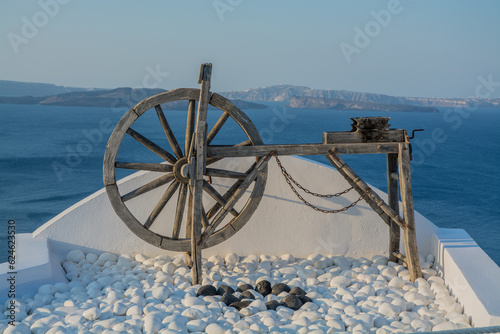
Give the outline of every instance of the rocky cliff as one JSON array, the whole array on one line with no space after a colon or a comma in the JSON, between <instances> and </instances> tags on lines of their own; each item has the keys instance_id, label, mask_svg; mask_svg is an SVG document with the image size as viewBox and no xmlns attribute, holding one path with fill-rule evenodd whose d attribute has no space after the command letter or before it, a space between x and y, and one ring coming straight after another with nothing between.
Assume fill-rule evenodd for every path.
<instances>
[{"instance_id":1,"label":"rocky cliff","mask_svg":"<svg viewBox=\"0 0 500 334\"><path fill-rule=\"evenodd\" d=\"M291 108L318 109L352 110L355 111L375 111L398 112L438 112L438 108L432 107L414 106L399 104L391 104L370 102L354 101L342 100L329 98L309 97L305 96L299 97L293 96L287 106Z\"/></svg>"},{"instance_id":2,"label":"rocky cliff","mask_svg":"<svg viewBox=\"0 0 500 334\"><path fill-rule=\"evenodd\" d=\"M280 85L275 86L255 88L239 91L233 91L223 92L220 94L230 99L239 99L251 101L282 102L286 102L290 103L294 96L333 99L347 101L394 104L417 106L438 107L466 107L471 105L475 105L481 107L496 107L500 106L500 99L477 99L455 98L431 98L409 97L400 97L381 94L378 94L340 90L333 90L313 89L303 86Z\"/></svg>"}]
</instances>

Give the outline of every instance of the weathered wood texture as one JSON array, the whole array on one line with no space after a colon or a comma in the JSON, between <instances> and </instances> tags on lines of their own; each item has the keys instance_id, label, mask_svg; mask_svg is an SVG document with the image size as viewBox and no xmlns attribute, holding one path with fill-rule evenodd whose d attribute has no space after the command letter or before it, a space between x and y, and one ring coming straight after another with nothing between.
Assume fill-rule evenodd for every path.
<instances>
[{"instance_id":1,"label":"weathered wood texture","mask_svg":"<svg viewBox=\"0 0 500 334\"><path fill-rule=\"evenodd\" d=\"M278 155L326 155L331 148L332 150L332 144L281 144L277 145L263 145L251 146L225 147L209 146L207 150L207 158L240 157L264 156L272 151L276 151ZM398 143L344 143L342 144L335 144L335 149L338 154L364 154L387 153L398 153Z\"/></svg>"},{"instance_id":2,"label":"weathered wood texture","mask_svg":"<svg viewBox=\"0 0 500 334\"><path fill-rule=\"evenodd\" d=\"M174 179L174 175L172 174L167 174L142 186L122 196L121 199L124 202L132 199L143 194L155 189L166 184L170 182Z\"/></svg>"},{"instance_id":3,"label":"weathered wood texture","mask_svg":"<svg viewBox=\"0 0 500 334\"><path fill-rule=\"evenodd\" d=\"M400 189L402 201L402 205L405 221L411 228L404 230L404 239L406 256L406 260L408 264L408 269L410 273L410 278L413 282L418 278L422 277L421 269L417 247L417 243L415 227L415 222L413 202L411 178L410 155L410 148L409 143L399 144L399 156L398 160L399 170L399 177Z\"/></svg>"},{"instance_id":4,"label":"weathered wood texture","mask_svg":"<svg viewBox=\"0 0 500 334\"><path fill-rule=\"evenodd\" d=\"M219 119L212 128L207 136L207 145L209 145L215 137L225 123L229 117L229 113L225 112L224 112Z\"/></svg>"},{"instance_id":5,"label":"weathered wood texture","mask_svg":"<svg viewBox=\"0 0 500 334\"><path fill-rule=\"evenodd\" d=\"M397 214L373 191L333 150L330 150L329 155L326 156L330 162L357 192L361 195L365 195L364 199L370 206L382 219L385 223L390 219L404 229L408 228L403 219Z\"/></svg>"},{"instance_id":6,"label":"weathered wood texture","mask_svg":"<svg viewBox=\"0 0 500 334\"><path fill-rule=\"evenodd\" d=\"M163 195L160 200L157 204L144 224L144 228L149 229L163 209L172 196L173 196L179 185L179 182L175 181L173 182L172 182Z\"/></svg>"},{"instance_id":7,"label":"weathered wood texture","mask_svg":"<svg viewBox=\"0 0 500 334\"><path fill-rule=\"evenodd\" d=\"M176 160L177 159L173 156L167 151L144 136L137 132L131 128L130 128L125 132L128 134L139 142L147 148L159 156L167 161L172 164L174 164Z\"/></svg>"},{"instance_id":8,"label":"weathered wood texture","mask_svg":"<svg viewBox=\"0 0 500 334\"><path fill-rule=\"evenodd\" d=\"M210 97L210 84L212 68L212 64L202 64L200 70L200 78L199 82L201 85L196 124L196 133L195 140L196 140L194 160L195 171L194 180L194 186L192 187L194 204L192 210L191 253L193 263L192 268L192 285L201 284L202 278L202 260L200 240L202 224L202 215L203 203L202 205L204 176L206 161L206 146L207 126L206 122L207 118L208 105Z\"/></svg>"},{"instance_id":9,"label":"weathered wood texture","mask_svg":"<svg viewBox=\"0 0 500 334\"><path fill-rule=\"evenodd\" d=\"M323 144L353 143L359 143L370 142L374 143L379 142L404 142L404 131L395 129L393 130L378 131L376 134L369 136L360 132L323 132Z\"/></svg>"},{"instance_id":10,"label":"weathered wood texture","mask_svg":"<svg viewBox=\"0 0 500 334\"><path fill-rule=\"evenodd\" d=\"M387 172L388 194L388 205L395 213L399 215L399 206L398 183L398 178L399 177L394 177L394 173L397 176L398 166L397 158L397 154L387 154ZM400 249L400 227L391 220L387 221L389 228L389 260L397 263L397 258L392 254L399 253Z\"/></svg>"},{"instance_id":11,"label":"weathered wood texture","mask_svg":"<svg viewBox=\"0 0 500 334\"><path fill-rule=\"evenodd\" d=\"M194 131L195 113L195 105L196 101L194 100L190 100L189 103L188 107L187 122L186 126L185 143L185 156L188 156L189 149L190 149Z\"/></svg>"},{"instance_id":12,"label":"weathered wood texture","mask_svg":"<svg viewBox=\"0 0 500 334\"><path fill-rule=\"evenodd\" d=\"M232 211L234 206L247 190L250 185L267 166L268 158L262 157L253 169L241 183L232 193L231 196L218 212L213 219L211 224L204 232L202 236L202 241L206 243L207 241L216 242L221 242L231 236L233 233L229 235L221 234L217 235L213 235L213 232L227 215L227 213ZM231 225L236 221L233 220L225 229L226 231L230 227L236 232L237 228ZM264 186L257 183L255 186L262 187Z\"/></svg>"},{"instance_id":13,"label":"weathered wood texture","mask_svg":"<svg viewBox=\"0 0 500 334\"><path fill-rule=\"evenodd\" d=\"M115 165L116 168L127 169L136 170L140 170L158 172L169 172L173 171L173 166L168 164L150 163L144 163L122 162L116 162Z\"/></svg>"},{"instance_id":14,"label":"weathered wood texture","mask_svg":"<svg viewBox=\"0 0 500 334\"><path fill-rule=\"evenodd\" d=\"M160 105L156 105L155 108L157 112L157 115L166 135L171 147L172 147L174 153L177 157L178 158L182 158L183 154L181 149L174 135L168 122Z\"/></svg>"},{"instance_id":15,"label":"weathered wood texture","mask_svg":"<svg viewBox=\"0 0 500 334\"><path fill-rule=\"evenodd\" d=\"M188 185L183 183L180 187L177 203L175 216L174 220L174 224L172 238L174 239L178 239L180 234L180 231L184 214L184 211L186 202L188 186L186 186Z\"/></svg>"}]
</instances>

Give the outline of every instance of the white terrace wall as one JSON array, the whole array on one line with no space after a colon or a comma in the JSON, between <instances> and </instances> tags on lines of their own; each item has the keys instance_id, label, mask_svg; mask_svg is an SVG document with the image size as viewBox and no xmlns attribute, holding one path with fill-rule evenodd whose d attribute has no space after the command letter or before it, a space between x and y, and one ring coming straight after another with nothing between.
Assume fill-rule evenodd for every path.
<instances>
[{"instance_id":1,"label":"white terrace wall","mask_svg":"<svg viewBox=\"0 0 500 334\"><path fill-rule=\"evenodd\" d=\"M369 257L375 254L387 254L389 229L377 214L363 201L347 211L339 214L324 214L311 209L298 200L288 187L275 162L270 159L268 179L264 196L259 206L247 224L237 233L229 239L218 245L203 251L204 256L234 252L241 255L256 254L277 254L292 253L299 258L313 253L336 254L357 257L363 256ZM102 189L66 210L48 222L33 233L34 237L51 239L51 243L62 251L79 246L86 248L116 253L129 253L133 254L141 252L151 255L170 253L147 244L132 233L116 215L109 202L106 192ZM325 193L335 193L350 187L341 175L332 168L302 158L290 157L281 157L283 164L291 175L308 188L314 191ZM438 230L432 223L417 213L416 218L420 253L425 256L431 253L432 235ZM152 208L166 188L165 186L127 203L131 211L140 214L149 214L148 206ZM342 208L360 197L354 190L341 197L331 199L313 198L307 197L312 202L324 208ZM124 179L119 183L124 192L134 189L158 177L157 173L149 172L138 172ZM254 159L240 158L238 159L225 159L219 162L217 167L245 171ZM155 224L172 217L175 212L173 206L168 206L164 211ZM386 194L375 189L382 198L386 199ZM217 178L213 184L217 189Z\"/></svg>"}]
</instances>

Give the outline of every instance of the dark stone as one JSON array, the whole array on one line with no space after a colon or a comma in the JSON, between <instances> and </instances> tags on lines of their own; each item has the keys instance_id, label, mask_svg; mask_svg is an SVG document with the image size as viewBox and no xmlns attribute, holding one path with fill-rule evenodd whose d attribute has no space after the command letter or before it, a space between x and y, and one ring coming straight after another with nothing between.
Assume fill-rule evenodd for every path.
<instances>
[{"instance_id":1,"label":"dark stone","mask_svg":"<svg viewBox=\"0 0 500 334\"><path fill-rule=\"evenodd\" d=\"M242 284L238 286L237 290L238 292L242 292L248 290L253 290L253 286L249 284Z\"/></svg>"},{"instance_id":2,"label":"dark stone","mask_svg":"<svg viewBox=\"0 0 500 334\"><path fill-rule=\"evenodd\" d=\"M252 304L252 300L246 300L242 301L239 301L231 303L229 306L236 308L238 311L250 305L251 302Z\"/></svg>"},{"instance_id":3,"label":"dark stone","mask_svg":"<svg viewBox=\"0 0 500 334\"><path fill-rule=\"evenodd\" d=\"M260 293L264 297L271 293L272 290L270 281L265 280L258 282L256 285L256 291Z\"/></svg>"},{"instance_id":4,"label":"dark stone","mask_svg":"<svg viewBox=\"0 0 500 334\"><path fill-rule=\"evenodd\" d=\"M295 287L291 289L289 293L297 296L304 295L306 295L306 292L304 290L299 287Z\"/></svg>"},{"instance_id":5,"label":"dark stone","mask_svg":"<svg viewBox=\"0 0 500 334\"><path fill-rule=\"evenodd\" d=\"M308 302L313 302L312 299L304 295L298 295L297 298L299 298L302 302L304 304Z\"/></svg>"},{"instance_id":6,"label":"dark stone","mask_svg":"<svg viewBox=\"0 0 500 334\"><path fill-rule=\"evenodd\" d=\"M241 299L239 300L246 299L253 299L251 300L255 299L255 297L251 292L250 290L246 290L241 293L239 298Z\"/></svg>"},{"instance_id":7,"label":"dark stone","mask_svg":"<svg viewBox=\"0 0 500 334\"><path fill-rule=\"evenodd\" d=\"M293 310L298 310L303 304L303 302L298 298L294 295L290 294L282 298L279 304L287 307Z\"/></svg>"},{"instance_id":8,"label":"dark stone","mask_svg":"<svg viewBox=\"0 0 500 334\"><path fill-rule=\"evenodd\" d=\"M265 303L265 304L267 308L267 310L277 310L275 309L279 306L279 302L276 301L276 300L272 300Z\"/></svg>"},{"instance_id":9,"label":"dark stone","mask_svg":"<svg viewBox=\"0 0 500 334\"><path fill-rule=\"evenodd\" d=\"M233 288L227 285L222 285L218 288L217 293L219 295L224 295L225 293L232 294L235 292Z\"/></svg>"},{"instance_id":10,"label":"dark stone","mask_svg":"<svg viewBox=\"0 0 500 334\"><path fill-rule=\"evenodd\" d=\"M228 306L230 306L232 303L239 302L239 299L233 295L228 293L224 293L221 298L220 301L224 303Z\"/></svg>"},{"instance_id":11,"label":"dark stone","mask_svg":"<svg viewBox=\"0 0 500 334\"><path fill-rule=\"evenodd\" d=\"M200 287L197 293L197 296L212 296L217 294L217 291L215 287L211 285L205 285Z\"/></svg>"},{"instance_id":12,"label":"dark stone","mask_svg":"<svg viewBox=\"0 0 500 334\"><path fill-rule=\"evenodd\" d=\"M290 290L291 290L289 286L283 283L276 283L278 284L274 285L271 291L271 293L275 295L279 295L280 293L284 291L286 292L290 292Z\"/></svg>"}]
</instances>

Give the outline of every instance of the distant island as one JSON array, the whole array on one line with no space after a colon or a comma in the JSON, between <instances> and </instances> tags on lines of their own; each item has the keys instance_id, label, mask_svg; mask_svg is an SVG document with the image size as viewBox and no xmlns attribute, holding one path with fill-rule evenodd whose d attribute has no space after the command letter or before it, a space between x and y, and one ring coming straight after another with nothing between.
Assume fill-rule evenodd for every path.
<instances>
[{"instance_id":1,"label":"distant island","mask_svg":"<svg viewBox=\"0 0 500 334\"><path fill-rule=\"evenodd\" d=\"M335 99L345 101L364 102L397 105L422 106L425 107L464 107L475 106L485 108L496 108L500 106L500 98L483 99L475 98L444 98L410 97L400 97L388 95L340 90L313 89L304 86L282 85L275 85L266 87L254 88L238 91L231 91L219 93L229 99L240 99L255 102L282 102L290 104L294 97L306 97L330 99Z\"/></svg>"},{"instance_id":2,"label":"distant island","mask_svg":"<svg viewBox=\"0 0 500 334\"><path fill-rule=\"evenodd\" d=\"M234 91L218 92L223 96L229 99L240 109L264 109L269 107L258 102L278 102L286 104L289 108L351 110L358 111L429 112L438 112L437 107L454 107L463 108L471 106L486 108L500 108L500 98L485 99L453 98L400 97L381 94L336 90L313 89L304 86L282 85L273 86ZM66 87L43 83L34 83L0 80L0 103L9 104L31 104L63 106L106 107L122 107L131 108L143 99L165 91L161 89L131 88L126 87L111 89ZM164 109L179 110L186 110L188 101L176 101L164 105Z\"/></svg>"},{"instance_id":3,"label":"distant island","mask_svg":"<svg viewBox=\"0 0 500 334\"><path fill-rule=\"evenodd\" d=\"M110 90L90 90L84 91L80 90L67 93L45 96L0 96L0 103L9 104L16 104L31 105L36 104L40 105L61 106L96 107L106 107L117 108L122 107L127 108L131 108L143 99L166 91L162 89L130 88L118 88ZM267 105L235 99L232 101L235 106L242 110L253 109L267 109ZM168 110L187 110L188 106L188 101L175 101L163 105L163 109ZM215 107L208 106L210 109Z\"/></svg>"},{"instance_id":4,"label":"distant island","mask_svg":"<svg viewBox=\"0 0 500 334\"><path fill-rule=\"evenodd\" d=\"M290 102L287 106L291 108L316 109L333 109L338 110L361 111L372 111L395 112L439 112L439 110L435 107L414 106L410 105L367 102L342 100L330 98L326 98L302 96L302 97L293 96Z\"/></svg>"}]
</instances>

